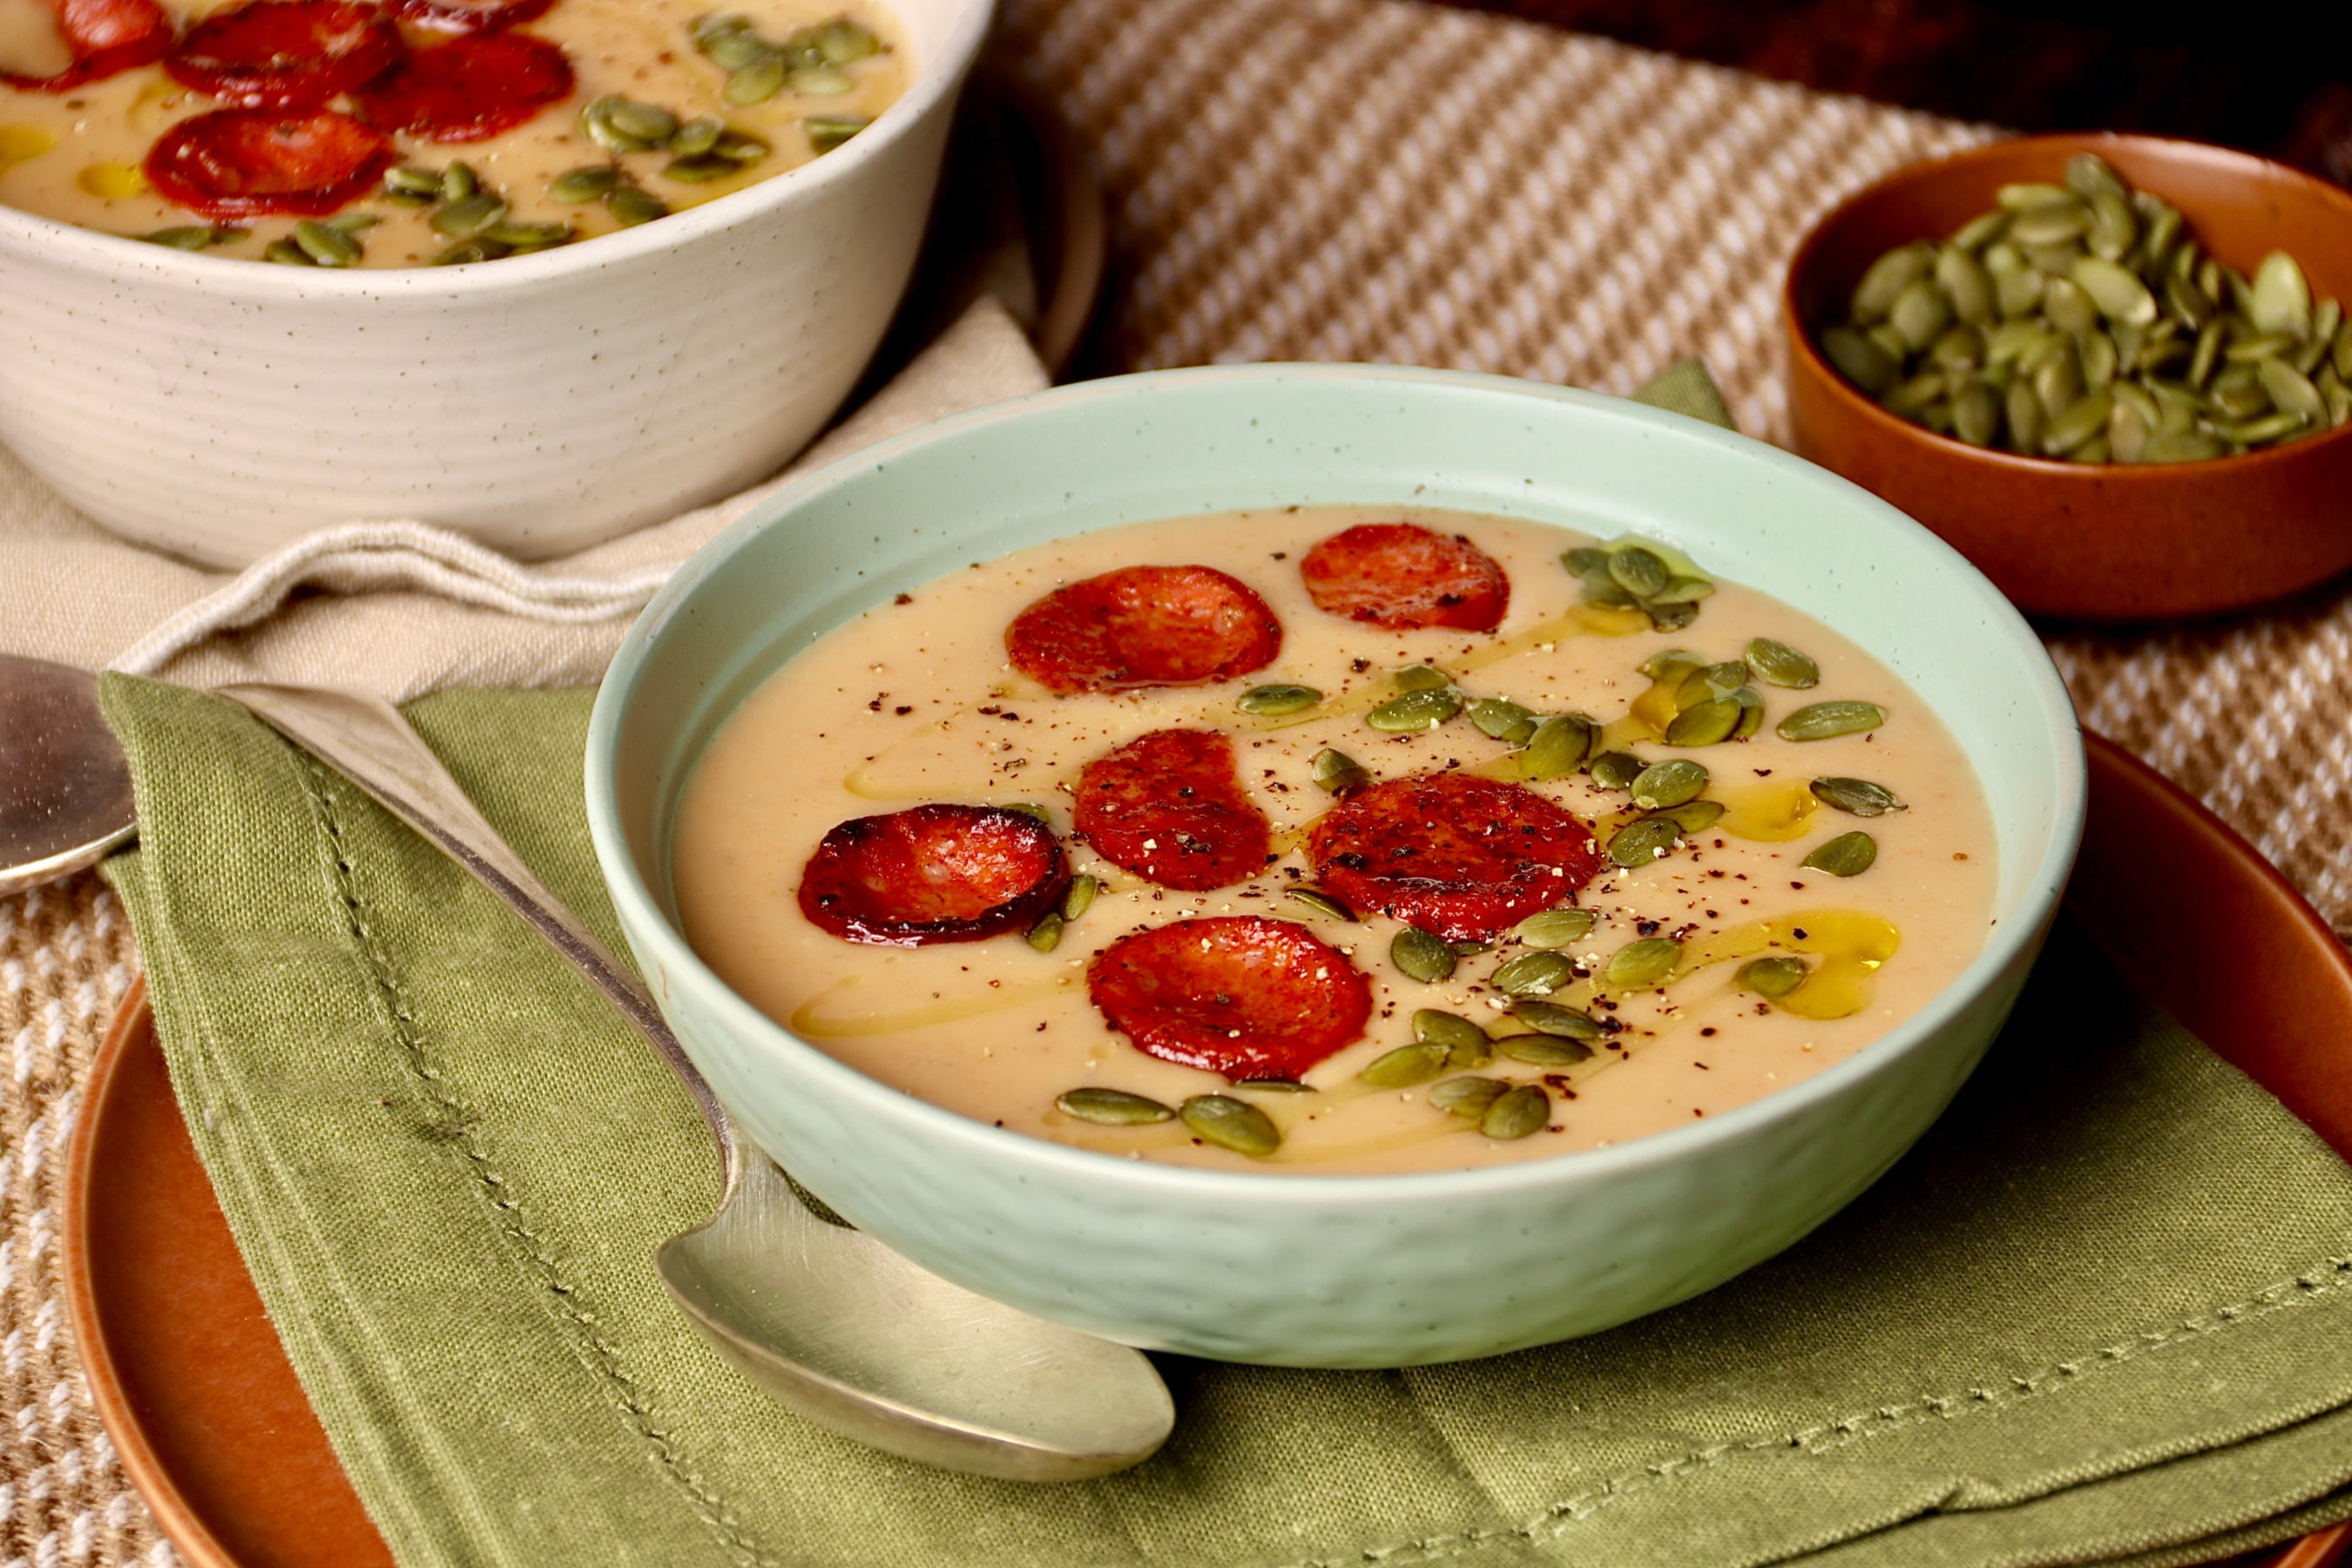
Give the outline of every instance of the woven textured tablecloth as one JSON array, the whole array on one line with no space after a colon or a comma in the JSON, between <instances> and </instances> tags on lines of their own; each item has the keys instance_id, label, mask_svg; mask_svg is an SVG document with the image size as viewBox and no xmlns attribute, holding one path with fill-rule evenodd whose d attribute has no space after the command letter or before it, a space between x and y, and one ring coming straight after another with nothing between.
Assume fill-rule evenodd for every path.
<instances>
[{"instance_id":1,"label":"woven textured tablecloth","mask_svg":"<svg viewBox=\"0 0 2352 1568\"><path fill-rule=\"evenodd\" d=\"M1704 355L1744 429L1772 437L1784 430L1774 303L1780 268L1808 223L1840 196L1898 165L1986 139L1990 131L1789 87L1519 23L1386 0L1007 0L1003 53L1089 145L1111 201L1115 268L1106 362L1117 370L1261 358L1384 361L1480 369L1627 393L1686 353ZM135 963L120 908L90 876L0 903L0 1568L172 1561L126 1483L90 1408L65 1329L54 1237L76 1089ZM2352 598L2328 591L2256 616L2144 634L2060 630L2052 644L2086 718L2203 797L2284 868L2341 932L2352 930L2345 797L2352 789Z\"/></svg>"}]
</instances>

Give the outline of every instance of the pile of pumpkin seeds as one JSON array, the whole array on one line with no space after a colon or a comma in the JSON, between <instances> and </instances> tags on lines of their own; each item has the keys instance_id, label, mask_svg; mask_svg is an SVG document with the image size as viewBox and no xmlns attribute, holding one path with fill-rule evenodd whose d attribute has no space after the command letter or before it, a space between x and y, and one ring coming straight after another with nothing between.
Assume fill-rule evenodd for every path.
<instances>
[{"instance_id":1,"label":"pile of pumpkin seeds","mask_svg":"<svg viewBox=\"0 0 2352 1568\"><path fill-rule=\"evenodd\" d=\"M2004 185L1996 206L1944 242L1916 241L1879 257L1853 289L1848 320L1821 332L1821 348L1843 376L1896 415L1971 445L2076 462L2168 462L2208 459L2286 443L2352 419L2352 329L2336 300L2315 300L2300 264L2284 251L2267 254L2251 279L2205 251L2178 210L2150 193L2132 191L2105 161L2086 153L2069 160L2063 183Z\"/></svg>"},{"instance_id":2,"label":"pile of pumpkin seeds","mask_svg":"<svg viewBox=\"0 0 2352 1568\"><path fill-rule=\"evenodd\" d=\"M812 98L838 97L852 90L856 83L844 68L883 52L884 46L873 32L846 16L837 16L796 32L779 45L762 37L745 16L730 13L705 16L693 26L690 36L697 49L729 73L722 93L727 102L745 108L770 100L782 91ZM820 154L839 146L870 123L864 117L820 114L803 118L801 125Z\"/></svg>"},{"instance_id":3,"label":"pile of pumpkin seeds","mask_svg":"<svg viewBox=\"0 0 2352 1568\"><path fill-rule=\"evenodd\" d=\"M1584 581L1588 603L1642 609L1659 631L1680 630L1696 618L1699 601L1715 592L1713 581L1695 574L1675 572L1664 556L1638 541L1623 541L1600 546L1571 548L1561 558L1570 572Z\"/></svg>"},{"instance_id":4,"label":"pile of pumpkin seeds","mask_svg":"<svg viewBox=\"0 0 2352 1568\"><path fill-rule=\"evenodd\" d=\"M478 173L464 161L453 161L442 171L405 164L386 172L379 195L391 205L430 210L429 226L455 242L434 258L434 265L458 265L532 253L570 243L576 236L570 223L526 222L514 218L508 196L484 183Z\"/></svg>"},{"instance_id":5,"label":"pile of pumpkin seeds","mask_svg":"<svg viewBox=\"0 0 2352 1568\"><path fill-rule=\"evenodd\" d=\"M604 94L583 105L579 116L580 130L592 142L615 155L666 151L671 159L659 172L664 178L684 184L703 184L729 177L769 157L772 146L756 135L731 127L715 115L684 119L667 108L631 100L617 94Z\"/></svg>"}]
</instances>

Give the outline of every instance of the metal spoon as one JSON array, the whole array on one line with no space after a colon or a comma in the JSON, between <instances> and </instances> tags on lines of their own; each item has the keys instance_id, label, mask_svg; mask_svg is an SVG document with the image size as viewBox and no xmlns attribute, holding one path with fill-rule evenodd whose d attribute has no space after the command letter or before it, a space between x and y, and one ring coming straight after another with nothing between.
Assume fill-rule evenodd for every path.
<instances>
[{"instance_id":1,"label":"metal spoon","mask_svg":"<svg viewBox=\"0 0 2352 1568\"><path fill-rule=\"evenodd\" d=\"M10 895L87 868L133 836L135 829L131 781L126 761L100 711L95 677L82 670L26 658L0 656L0 896Z\"/></svg>"},{"instance_id":2,"label":"metal spoon","mask_svg":"<svg viewBox=\"0 0 2352 1568\"><path fill-rule=\"evenodd\" d=\"M1165 1385L1142 1354L984 1299L929 1274L862 1233L815 1213L786 1176L744 1140L671 1034L644 988L535 879L478 812L395 709L373 698L311 689L242 684L223 692L336 768L489 887L597 984L647 1037L688 1089L719 1143L723 1185L719 1209L708 1223L663 1245L656 1268L679 1307L740 1369L788 1407L838 1434L906 1458L969 1473L1034 1481L1078 1479L1111 1473L1148 1458L1171 1432L1175 1411ZM68 670L88 700L43 707L45 749L92 761L73 777L95 781L121 811L79 861L48 851L29 866L0 865L0 891L86 865L131 833L128 764L97 710L91 678ZM16 769L18 725L0 722L0 779ZM47 688L0 656L0 690Z\"/></svg>"}]
</instances>

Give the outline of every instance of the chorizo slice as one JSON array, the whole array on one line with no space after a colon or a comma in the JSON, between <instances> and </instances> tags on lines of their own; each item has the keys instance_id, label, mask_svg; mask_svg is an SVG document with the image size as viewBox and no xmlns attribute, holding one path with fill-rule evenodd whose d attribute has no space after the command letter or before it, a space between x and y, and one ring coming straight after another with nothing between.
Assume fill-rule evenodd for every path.
<instances>
[{"instance_id":1,"label":"chorizo slice","mask_svg":"<svg viewBox=\"0 0 2352 1568\"><path fill-rule=\"evenodd\" d=\"M1015 667L1053 691L1065 694L1200 684L1232 679L1268 665L1280 652L1282 631L1278 619L1254 589L1223 573L1201 565L1148 565L1122 569L1066 584L1023 609L1006 630L1006 648Z\"/></svg>"},{"instance_id":2,"label":"chorizo slice","mask_svg":"<svg viewBox=\"0 0 2352 1568\"><path fill-rule=\"evenodd\" d=\"M1263 870L1269 857L1271 833L1267 820L1240 785L1232 741L1215 731L1165 730L1150 732L1086 764L1076 788L1076 828L1105 858L1160 886L1191 892L1236 885Z\"/></svg>"},{"instance_id":3,"label":"chorizo slice","mask_svg":"<svg viewBox=\"0 0 2352 1568\"><path fill-rule=\"evenodd\" d=\"M320 216L334 213L366 192L394 161L394 151L385 137L347 115L325 110L304 113L255 110L221 110L192 117L173 126L154 143L142 167L150 184L166 201L218 222L265 215Z\"/></svg>"},{"instance_id":4,"label":"chorizo slice","mask_svg":"<svg viewBox=\"0 0 2352 1568\"><path fill-rule=\"evenodd\" d=\"M529 35L499 32L468 36L409 55L399 67L354 96L364 117L385 132L405 132L444 143L479 142L522 124L573 91L574 77L569 58L558 45Z\"/></svg>"},{"instance_id":5,"label":"chorizo slice","mask_svg":"<svg viewBox=\"0 0 2352 1568\"><path fill-rule=\"evenodd\" d=\"M1560 903L1590 879L1603 859L1588 827L1572 814L1529 788L1455 772L1389 781L1358 791L1318 820L1307 832L1307 853L1323 888L1358 909L1374 910L1451 941L1488 941L1526 917Z\"/></svg>"},{"instance_id":6,"label":"chorizo slice","mask_svg":"<svg viewBox=\"0 0 2352 1568\"><path fill-rule=\"evenodd\" d=\"M1300 562L1301 576L1315 605L1328 613L1393 630L1436 626L1489 632L1501 623L1509 603L1509 582L1501 565L1461 535L1447 535L1406 521L1360 524L1318 542Z\"/></svg>"},{"instance_id":7,"label":"chorizo slice","mask_svg":"<svg viewBox=\"0 0 2352 1568\"><path fill-rule=\"evenodd\" d=\"M397 27L378 7L348 0L253 0L249 3L213 13L189 28L163 64L172 79L232 106L249 109L305 110L322 108L337 95L359 89L394 65L405 52Z\"/></svg>"},{"instance_id":8,"label":"chorizo slice","mask_svg":"<svg viewBox=\"0 0 2352 1568\"><path fill-rule=\"evenodd\" d=\"M1088 968L1089 996L1111 1026L1150 1056L1219 1073L1233 1080L1260 1078L1296 1079L1361 1036L1371 1009L1370 985L1347 957L1299 924L1254 915L1188 920L1125 936L1101 951Z\"/></svg>"},{"instance_id":9,"label":"chorizo slice","mask_svg":"<svg viewBox=\"0 0 2352 1568\"><path fill-rule=\"evenodd\" d=\"M26 90L61 93L163 58L173 47L175 31L170 16L153 0L61 0L57 8L57 30L70 62L51 75L35 76L0 68L0 84Z\"/></svg>"},{"instance_id":10,"label":"chorizo slice","mask_svg":"<svg viewBox=\"0 0 2352 1568\"><path fill-rule=\"evenodd\" d=\"M812 924L846 941L877 945L908 946L981 940L1012 930L1024 930L1061 900L1071 880L1065 851L1050 828L1032 816L1004 807L932 803L887 815L850 819L829 830L807 863L798 892L800 909Z\"/></svg>"}]
</instances>

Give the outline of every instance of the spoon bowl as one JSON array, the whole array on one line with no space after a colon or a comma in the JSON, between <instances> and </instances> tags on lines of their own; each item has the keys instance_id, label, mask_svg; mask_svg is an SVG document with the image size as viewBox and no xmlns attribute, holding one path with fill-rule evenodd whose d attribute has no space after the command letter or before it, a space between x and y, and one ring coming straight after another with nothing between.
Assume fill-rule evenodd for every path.
<instances>
[{"instance_id":1,"label":"spoon bowl","mask_svg":"<svg viewBox=\"0 0 2352 1568\"><path fill-rule=\"evenodd\" d=\"M58 879L92 865L135 834L131 783L126 761L99 710L95 676L79 669L29 658L0 656L0 897Z\"/></svg>"}]
</instances>

